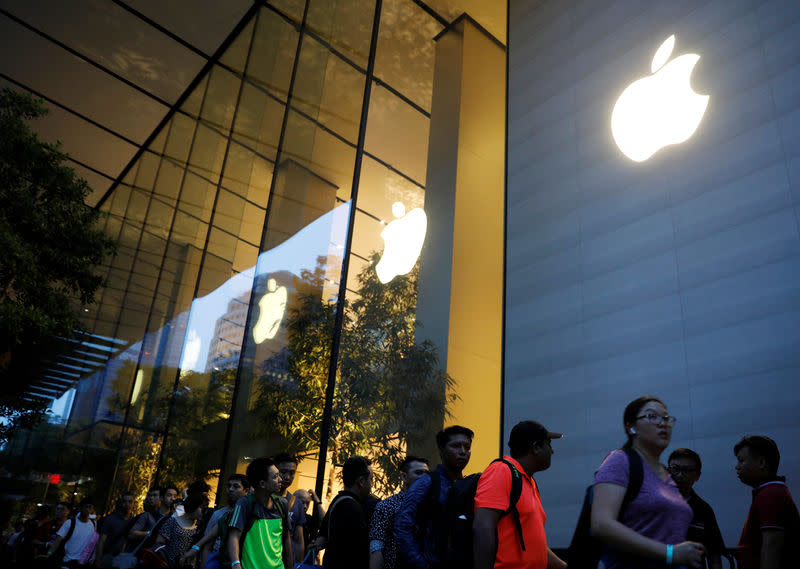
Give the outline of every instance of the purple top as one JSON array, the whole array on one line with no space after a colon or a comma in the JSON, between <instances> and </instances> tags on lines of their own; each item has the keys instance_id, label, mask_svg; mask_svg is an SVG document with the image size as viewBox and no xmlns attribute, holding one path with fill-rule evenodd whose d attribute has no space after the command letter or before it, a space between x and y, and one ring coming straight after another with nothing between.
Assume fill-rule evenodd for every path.
<instances>
[{"instance_id":1,"label":"purple top","mask_svg":"<svg viewBox=\"0 0 800 569\"><path fill-rule=\"evenodd\" d=\"M666 544L677 544L685 541L688 528L693 516L693 511L681 494L670 476L664 482L643 459L643 480L640 492L627 506L620 520L624 524L644 536ZM628 458L623 450L614 450L603 462L595 475L594 483L611 483L627 487L629 479L629 469Z\"/></svg>"}]
</instances>

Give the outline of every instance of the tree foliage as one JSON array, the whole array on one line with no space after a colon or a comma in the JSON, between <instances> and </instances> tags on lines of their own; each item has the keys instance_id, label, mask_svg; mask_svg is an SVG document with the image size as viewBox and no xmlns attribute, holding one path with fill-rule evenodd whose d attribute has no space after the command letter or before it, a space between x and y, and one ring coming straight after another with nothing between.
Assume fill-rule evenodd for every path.
<instances>
[{"instance_id":1,"label":"tree foliage","mask_svg":"<svg viewBox=\"0 0 800 569\"><path fill-rule=\"evenodd\" d=\"M84 203L91 188L65 164L67 158L58 145L42 142L30 128L29 121L43 116L47 112L39 99L4 88L0 92L0 237L0 380L2 387L0 402L8 412L25 415L26 405L20 396L37 374L37 364L55 348L57 337L71 337L82 328L80 317L82 307L93 302L95 293L102 284L102 277L96 274L96 268L116 245L97 226L99 212Z\"/></svg>"},{"instance_id":2,"label":"tree foliage","mask_svg":"<svg viewBox=\"0 0 800 569\"><path fill-rule=\"evenodd\" d=\"M372 456L379 465L376 492L390 494L400 483L397 467L408 449L428 441L441 426L448 404L455 399L451 388L455 381L440 367L438 349L429 341L417 343L415 339L418 268L385 284L378 281L374 268L379 254L373 253L372 262L358 276L358 292L345 305L329 445L335 463L341 464L350 455L361 454ZM291 309L287 320L288 347L264 363L258 380L259 392L257 409L267 430L276 431L285 438L291 451L302 453L318 449L337 303L323 299L321 293L300 294L299 304ZM320 262L315 272L305 271L302 276L309 289L320 291L325 272ZM288 377L278 380L272 371L282 365L288 365Z\"/></svg>"}]
</instances>

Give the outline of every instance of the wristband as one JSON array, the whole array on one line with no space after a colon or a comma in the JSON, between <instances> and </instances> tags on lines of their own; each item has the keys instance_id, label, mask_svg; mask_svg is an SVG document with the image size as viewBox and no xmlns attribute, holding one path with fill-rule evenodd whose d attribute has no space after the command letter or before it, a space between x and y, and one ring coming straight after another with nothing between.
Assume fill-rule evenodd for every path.
<instances>
[{"instance_id":1,"label":"wristband","mask_svg":"<svg viewBox=\"0 0 800 569\"><path fill-rule=\"evenodd\" d=\"M667 545L666 548L666 564L668 565L672 565L673 561L673 545Z\"/></svg>"},{"instance_id":2,"label":"wristband","mask_svg":"<svg viewBox=\"0 0 800 569\"><path fill-rule=\"evenodd\" d=\"M237 565L241 565L240 561L238 560L231 562L231 567L233 567Z\"/></svg>"},{"instance_id":3,"label":"wristband","mask_svg":"<svg viewBox=\"0 0 800 569\"><path fill-rule=\"evenodd\" d=\"M191 548L192 549L199 552L200 550L200 548L195 544L196 545L192 545Z\"/></svg>"}]
</instances>

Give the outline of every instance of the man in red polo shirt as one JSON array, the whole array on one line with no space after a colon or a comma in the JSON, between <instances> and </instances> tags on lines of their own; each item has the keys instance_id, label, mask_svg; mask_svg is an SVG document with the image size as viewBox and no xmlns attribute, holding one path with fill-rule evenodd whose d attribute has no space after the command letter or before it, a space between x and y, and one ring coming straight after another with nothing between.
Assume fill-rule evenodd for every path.
<instances>
[{"instance_id":1,"label":"man in red polo shirt","mask_svg":"<svg viewBox=\"0 0 800 569\"><path fill-rule=\"evenodd\" d=\"M549 468L553 451L550 440L560 438L562 434L550 432L537 421L521 421L512 428L508 443L511 453L503 458L513 465L522 479L522 491L516 506L518 512L522 533L521 537L512 513L508 513L513 472L504 462L494 462L481 474L475 497L475 515L473 526L475 569L566 569L566 563L555 555L547 546L544 525L546 519L537 486L531 477L534 473Z\"/></svg>"}]
</instances>

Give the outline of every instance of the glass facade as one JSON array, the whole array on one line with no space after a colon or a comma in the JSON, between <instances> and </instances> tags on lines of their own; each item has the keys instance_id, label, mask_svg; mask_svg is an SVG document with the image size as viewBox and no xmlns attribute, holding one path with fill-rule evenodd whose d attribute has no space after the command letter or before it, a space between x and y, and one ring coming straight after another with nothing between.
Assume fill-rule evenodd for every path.
<instances>
[{"instance_id":1,"label":"glass facade","mask_svg":"<svg viewBox=\"0 0 800 569\"><path fill-rule=\"evenodd\" d=\"M215 494L219 479L243 469L251 458L286 451L303 456L296 485L321 489L323 501L332 498L338 484L336 466L352 453L374 457L378 467L376 495L393 493L400 482L396 467L406 452L422 453L436 463L433 436L446 422L469 421L450 412L460 393L459 378L449 374L445 347L418 332L417 293L426 252L414 221L425 218L437 37L445 28L435 14L411 0L278 0L251 8L222 55L211 62L101 204L106 231L120 241L119 251L103 268L108 283L87 315L93 339L108 355L101 368L76 382L61 426L51 425L50 439L14 440L5 451L15 462L46 448L49 459L28 466L42 472L62 472L60 492L93 496L107 507L122 490L133 490L141 499L150 485L206 479ZM499 394L499 374L491 389Z\"/></svg>"}]
</instances>

